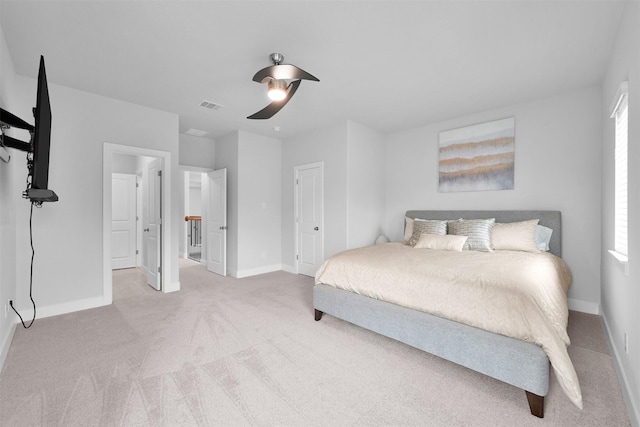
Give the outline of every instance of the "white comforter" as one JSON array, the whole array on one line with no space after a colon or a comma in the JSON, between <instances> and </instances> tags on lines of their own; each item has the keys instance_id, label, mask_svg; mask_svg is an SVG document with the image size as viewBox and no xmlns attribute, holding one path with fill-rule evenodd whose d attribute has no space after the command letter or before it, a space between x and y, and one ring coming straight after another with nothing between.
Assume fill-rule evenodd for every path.
<instances>
[{"instance_id":1,"label":"white comforter","mask_svg":"<svg viewBox=\"0 0 640 427\"><path fill-rule=\"evenodd\" d=\"M415 248L399 243L388 243L343 252L335 255L325 261L316 274L316 283L321 283L406 307L422 311L489 331L540 345L548 356L561 386L573 403L582 409L582 396L577 376L567 351L570 340L566 331L568 316L566 293L571 283L571 273L561 258L549 253L531 253L515 251L497 251L490 253L474 251L457 252Z\"/></svg>"}]
</instances>

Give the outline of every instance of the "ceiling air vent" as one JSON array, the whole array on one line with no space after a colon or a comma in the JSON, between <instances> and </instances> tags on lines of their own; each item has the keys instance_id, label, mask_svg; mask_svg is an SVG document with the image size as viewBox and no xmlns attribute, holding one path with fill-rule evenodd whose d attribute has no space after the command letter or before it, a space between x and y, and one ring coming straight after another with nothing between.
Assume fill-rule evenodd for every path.
<instances>
[{"instance_id":1,"label":"ceiling air vent","mask_svg":"<svg viewBox=\"0 0 640 427\"><path fill-rule=\"evenodd\" d=\"M204 100L200 103L200 106L214 111L219 109L223 107L223 106L210 101Z\"/></svg>"}]
</instances>

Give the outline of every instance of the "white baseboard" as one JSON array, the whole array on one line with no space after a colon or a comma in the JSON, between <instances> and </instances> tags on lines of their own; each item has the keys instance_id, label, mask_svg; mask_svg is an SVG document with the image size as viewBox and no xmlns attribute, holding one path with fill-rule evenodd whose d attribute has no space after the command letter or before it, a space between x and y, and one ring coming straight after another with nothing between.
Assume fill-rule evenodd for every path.
<instances>
[{"instance_id":1,"label":"white baseboard","mask_svg":"<svg viewBox=\"0 0 640 427\"><path fill-rule=\"evenodd\" d=\"M282 268L282 270L289 273L296 274L297 274L297 272L295 266L291 265L284 265L283 263Z\"/></svg>"},{"instance_id":2,"label":"white baseboard","mask_svg":"<svg viewBox=\"0 0 640 427\"><path fill-rule=\"evenodd\" d=\"M265 266L253 269L241 270L237 271L234 277L238 278L242 278L273 272L282 270L282 264L273 264L275 265Z\"/></svg>"},{"instance_id":3,"label":"white baseboard","mask_svg":"<svg viewBox=\"0 0 640 427\"><path fill-rule=\"evenodd\" d=\"M569 309L575 311L590 314L601 315L600 308L600 304L591 302L573 299L569 298L567 301Z\"/></svg>"},{"instance_id":4,"label":"white baseboard","mask_svg":"<svg viewBox=\"0 0 640 427\"><path fill-rule=\"evenodd\" d=\"M65 303L41 307L36 306L36 320L43 318L79 311L108 305L103 297L92 298ZM20 320L15 316L16 323L13 324L8 335L4 338L0 352L0 372L4 364L5 360L17 326ZM33 318L33 309L28 309L24 310L18 310L24 321L29 324Z\"/></svg>"},{"instance_id":5,"label":"white baseboard","mask_svg":"<svg viewBox=\"0 0 640 427\"><path fill-rule=\"evenodd\" d=\"M620 383L622 392L625 402L632 427L640 427L640 407L638 406L639 399L631 394L632 392L628 378L619 357L619 352L612 337L605 313L601 317L609 349L613 353L612 358L614 367Z\"/></svg>"},{"instance_id":6,"label":"white baseboard","mask_svg":"<svg viewBox=\"0 0 640 427\"><path fill-rule=\"evenodd\" d=\"M101 297L90 298L41 307L37 305L36 314L36 319L49 317L99 307L109 305L104 299L101 295ZM30 321L33 317L33 310L29 308L23 310L19 310L20 314L25 321L26 322Z\"/></svg>"},{"instance_id":7,"label":"white baseboard","mask_svg":"<svg viewBox=\"0 0 640 427\"><path fill-rule=\"evenodd\" d=\"M4 338L2 343L2 347L0 349L0 371L1 373L5 362L16 328L17 324L15 322L10 328L8 334Z\"/></svg>"}]
</instances>

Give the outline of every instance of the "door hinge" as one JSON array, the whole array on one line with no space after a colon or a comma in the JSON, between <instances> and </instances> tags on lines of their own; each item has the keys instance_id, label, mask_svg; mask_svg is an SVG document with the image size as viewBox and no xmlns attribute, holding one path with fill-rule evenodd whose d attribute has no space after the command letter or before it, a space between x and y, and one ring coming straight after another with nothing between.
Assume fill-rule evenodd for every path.
<instances>
[{"instance_id":1,"label":"door hinge","mask_svg":"<svg viewBox=\"0 0 640 427\"><path fill-rule=\"evenodd\" d=\"M136 188L140 187L139 186L139 183L136 182Z\"/></svg>"},{"instance_id":2,"label":"door hinge","mask_svg":"<svg viewBox=\"0 0 640 427\"><path fill-rule=\"evenodd\" d=\"M158 273L161 274L161 266L159 266L158 269Z\"/></svg>"},{"instance_id":3,"label":"door hinge","mask_svg":"<svg viewBox=\"0 0 640 427\"><path fill-rule=\"evenodd\" d=\"M139 250L136 250L136 255L140 254L139 253Z\"/></svg>"},{"instance_id":4,"label":"door hinge","mask_svg":"<svg viewBox=\"0 0 640 427\"><path fill-rule=\"evenodd\" d=\"M297 256L296 254L296 260L300 259L299 258L298 254Z\"/></svg>"},{"instance_id":5,"label":"door hinge","mask_svg":"<svg viewBox=\"0 0 640 427\"><path fill-rule=\"evenodd\" d=\"M158 171L157 174L157 175L161 177L162 175L162 171Z\"/></svg>"},{"instance_id":6,"label":"door hinge","mask_svg":"<svg viewBox=\"0 0 640 427\"><path fill-rule=\"evenodd\" d=\"M296 180L296 185L300 184L299 183L299 181L297 178Z\"/></svg>"}]
</instances>

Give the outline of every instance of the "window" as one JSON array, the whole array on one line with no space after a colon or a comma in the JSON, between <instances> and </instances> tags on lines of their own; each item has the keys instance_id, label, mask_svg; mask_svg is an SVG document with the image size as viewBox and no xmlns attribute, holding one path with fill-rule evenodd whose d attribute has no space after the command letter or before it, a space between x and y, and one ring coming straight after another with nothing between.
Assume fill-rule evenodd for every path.
<instances>
[{"instance_id":1,"label":"window","mask_svg":"<svg viewBox=\"0 0 640 427\"><path fill-rule=\"evenodd\" d=\"M628 99L628 85L626 81L620 84L612 106L611 117L615 119L615 194L614 214L615 216L614 225L614 250L618 259L624 262L628 259L627 199L628 193L627 185L628 173Z\"/></svg>"}]
</instances>

